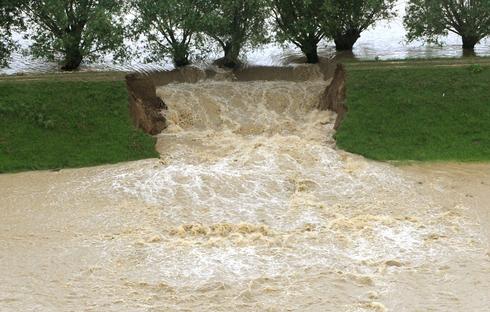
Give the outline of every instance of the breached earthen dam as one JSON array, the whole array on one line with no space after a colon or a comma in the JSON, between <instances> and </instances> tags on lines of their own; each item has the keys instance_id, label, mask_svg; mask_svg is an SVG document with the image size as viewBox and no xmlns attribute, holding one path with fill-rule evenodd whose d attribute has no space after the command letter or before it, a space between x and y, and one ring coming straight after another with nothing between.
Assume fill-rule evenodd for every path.
<instances>
[{"instance_id":1,"label":"breached earthen dam","mask_svg":"<svg viewBox=\"0 0 490 312\"><path fill-rule=\"evenodd\" d=\"M485 193L483 189L464 190L451 175L375 162L337 149L334 140L335 127L346 108L341 101L346 81L334 79L334 68L303 65L284 69L254 68L233 72L192 69L148 75L131 75L130 80L143 87L143 91L129 88L135 124L157 135L160 158L115 165L81 169L0 175L1 214L0 223L0 311L484 311L488 306L490 283L488 216L482 214L488 202L471 200ZM490 174L477 170L478 174L467 175L466 185L490 183Z\"/></svg>"}]
</instances>

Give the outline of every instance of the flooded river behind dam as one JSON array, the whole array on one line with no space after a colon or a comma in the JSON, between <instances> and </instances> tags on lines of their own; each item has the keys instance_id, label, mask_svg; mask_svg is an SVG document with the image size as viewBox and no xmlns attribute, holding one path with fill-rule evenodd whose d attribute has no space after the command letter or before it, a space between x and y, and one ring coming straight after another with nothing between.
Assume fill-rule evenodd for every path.
<instances>
[{"instance_id":1,"label":"flooded river behind dam","mask_svg":"<svg viewBox=\"0 0 490 312\"><path fill-rule=\"evenodd\" d=\"M265 81L255 82L205 81L193 84L171 84L158 88L157 92L168 106L169 127L158 137L157 148L162 158L94 168L0 175L0 311L466 311L487 311L490 296L489 205L490 165L461 166L451 165L397 167L364 159L337 149L333 138L335 113L315 109L327 82L319 79L306 82Z\"/></svg>"},{"instance_id":2,"label":"flooded river behind dam","mask_svg":"<svg viewBox=\"0 0 490 312\"><path fill-rule=\"evenodd\" d=\"M442 45L434 44L426 44L421 40L407 42L407 31L404 26L404 18L406 14L408 0L396 0L394 8L395 17L388 20L380 20L363 32L353 48L352 53L337 53L333 40L325 40L320 43L318 52L321 58L326 59L337 57L341 59L376 60L394 60L444 58L461 58L468 54L463 51L461 37L450 32L445 36L441 36L439 40ZM122 71L127 72L160 70L173 68L170 58L166 58L148 63L153 58L149 53L148 48L144 46L144 34L142 37L143 41L126 38L126 49L131 55L130 59L115 61L112 55L107 55L100 59L84 61L81 66L81 71ZM243 51L242 60L249 65L281 66L305 61L300 50L291 43L280 44L275 42L256 48ZM14 52L7 67L0 68L0 75L59 72L60 64L46 59L37 59L25 54L31 42L24 38L26 33L14 33L14 40L18 41L22 49ZM198 49L196 62L200 64L202 56L206 59L205 64L222 57L221 50L215 49ZM488 36L475 46L474 55L480 57L490 57L490 40ZM134 25L132 20L133 16L131 12L124 18L127 29L132 29ZM273 29L269 29L272 40L276 35Z\"/></svg>"}]
</instances>

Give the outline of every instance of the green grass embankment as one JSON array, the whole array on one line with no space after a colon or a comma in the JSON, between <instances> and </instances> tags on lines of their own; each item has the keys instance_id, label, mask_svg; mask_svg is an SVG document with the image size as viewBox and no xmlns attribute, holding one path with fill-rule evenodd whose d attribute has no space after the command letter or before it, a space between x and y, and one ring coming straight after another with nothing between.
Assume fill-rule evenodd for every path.
<instances>
[{"instance_id":1,"label":"green grass embankment","mask_svg":"<svg viewBox=\"0 0 490 312\"><path fill-rule=\"evenodd\" d=\"M347 99L349 111L336 136L338 147L377 160L414 161L490 161L490 64L485 60L483 65L470 65L452 61L418 62L414 65L402 62L391 64L384 62L373 62L348 64Z\"/></svg>"},{"instance_id":2,"label":"green grass embankment","mask_svg":"<svg viewBox=\"0 0 490 312\"><path fill-rule=\"evenodd\" d=\"M95 74L21 76L0 79L0 173L44 169L55 169L92 166L155 157L159 156L154 149L155 139L133 128L129 118L127 94L122 79L123 74Z\"/></svg>"}]
</instances>

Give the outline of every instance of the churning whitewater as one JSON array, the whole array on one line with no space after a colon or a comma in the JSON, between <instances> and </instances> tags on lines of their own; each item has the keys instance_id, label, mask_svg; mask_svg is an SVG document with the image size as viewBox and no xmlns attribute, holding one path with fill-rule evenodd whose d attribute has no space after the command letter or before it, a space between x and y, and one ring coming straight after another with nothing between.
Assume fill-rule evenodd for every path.
<instances>
[{"instance_id":1,"label":"churning whitewater","mask_svg":"<svg viewBox=\"0 0 490 312\"><path fill-rule=\"evenodd\" d=\"M327 83L319 78L307 82L263 81L258 82L204 81L194 84L170 84L157 89L169 108L165 113L170 126L158 137L157 148L162 158L119 165L46 173L27 173L0 177L3 216L0 222L0 309L7 311L295 311L484 311L489 303L490 271L488 242L477 221L451 190L428 185L390 165L373 162L337 149L333 137L334 112L316 110Z\"/></svg>"}]
</instances>

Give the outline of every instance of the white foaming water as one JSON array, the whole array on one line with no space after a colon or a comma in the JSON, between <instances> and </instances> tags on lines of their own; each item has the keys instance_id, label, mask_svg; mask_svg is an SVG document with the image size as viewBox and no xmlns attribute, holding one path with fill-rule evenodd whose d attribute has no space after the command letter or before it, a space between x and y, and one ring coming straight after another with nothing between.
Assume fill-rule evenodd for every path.
<instances>
[{"instance_id":1,"label":"white foaming water","mask_svg":"<svg viewBox=\"0 0 490 312\"><path fill-rule=\"evenodd\" d=\"M316 110L320 95L326 86L323 80L304 82L245 82L211 81L194 84L176 84L160 87L157 92L168 105L169 128L159 136L158 149L162 155L160 164L148 163L131 169L111 170L97 178L113 182L109 192L114 196L129 196L157 208L162 228L157 237L164 242L146 248L147 255L139 265L145 271L135 270L130 277L139 278L151 269L146 282L152 285L162 281L174 287L204 287L221 283L230 287L258 279L285 279L312 272L337 272L356 285L368 286L383 281L380 270L403 267L417 268L443 264L454 260L452 254L476 252L466 244L474 235L457 213L453 216L418 193L417 184L407 179L395 168L363 159L336 149L333 139L334 113Z\"/></svg>"},{"instance_id":2,"label":"white foaming water","mask_svg":"<svg viewBox=\"0 0 490 312\"><path fill-rule=\"evenodd\" d=\"M182 84L163 87L157 90L169 107L167 117L171 125L159 138L158 148L165 164L160 168L151 168L121 173L122 179L113 179L115 188L131 194L151 204L159 203L169 207L163 213L173 220L177 213L179 219L188 218L187 223L198 222L212 223L223 222L267 222L283 228L291 229L309 222L314 223L325 221L323 215L307 210L297 211L295 205L332 205L341 202L345 205L356 206L362 197L363 205L376 202L378 196L387 201L386 193L404 193L411 186L394 172L381 165L371 166L364 162L357 162L354 157L337 151L332 140L334 115L329 112L316 110L320 94L326 87L323 81L302 83L268 82L233 83L227 82L209 82L198 84ZM395 205L399 198L392 199Z\"/></svg>"},{"instance_id":3,"label":"white foaming water","mask_svg":"<svg viewBox=\"0 0 490 312\"><path fill-rule=\"evenodd\" d=\"M241 310L250 311L386 311L432 310L437 311L485 311L485 290L490 289L488 243L468 216L464 206L436 202L433 197L452 194L443 188L436 191L409 178L401 171L389 165L370 161L337 149L333 139L335 114L315 109L327 83L320 79L303 82L264 82L203 81L195 84L173 84L160 87L157 91L169 108L165 113L170 125L158 138L157 148L161 155L161 160L149 160L98 168L15 176L10 180L0 180L6 206L0 229L0 260L8 264L0 267L0 274L7 282L0 284L0 307L9 312L35 306L42 310L76 310L83 306L95 311L175 311L184 310L217 311ZM25 289L22 299L18 295L18 289Z\"/></svg>"}]
</instances>

